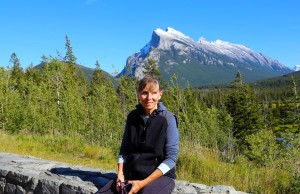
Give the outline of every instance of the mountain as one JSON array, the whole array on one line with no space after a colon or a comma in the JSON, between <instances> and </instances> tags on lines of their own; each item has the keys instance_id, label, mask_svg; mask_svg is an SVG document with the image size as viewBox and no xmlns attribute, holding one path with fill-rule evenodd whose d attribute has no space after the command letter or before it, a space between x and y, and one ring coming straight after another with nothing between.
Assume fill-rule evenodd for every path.
<instances>
[{"instance_id":1,"label":"mountain","mask_svg":"<svg viewBox=\"0 0 300 194\"><path fill-rule=\"evenodd\" d=\"M242 73L244 80L248 82L283 75L294 71L279 62L271 59L264 54L258 53L243 45L235 44L219 40L212 42L207 41L205 38L201 37L199 41L195 41L182 33L171 28L167 28L166 32L160 29L153 30L151 41L139 51L128 57L125 68L116 76L129 75L139 77L143 76L144 65L148 63L149 58L155 61L165 81L167 81L175 74L178 78L179 84L183 86L188 82L193 87L207 85L212 85L229 83L235 79L235 75L238 70Z\"/></svg>"},{"instance_id":2,"label":"mountain","mask_svg":"<svg viewBox=\"0 0 300 194\"><path fill-rule=\"evenodd\" d=\"M298 65L297 65L292 69L295 71L300 71L300 64Z\"/></svg>"}]
</instances>

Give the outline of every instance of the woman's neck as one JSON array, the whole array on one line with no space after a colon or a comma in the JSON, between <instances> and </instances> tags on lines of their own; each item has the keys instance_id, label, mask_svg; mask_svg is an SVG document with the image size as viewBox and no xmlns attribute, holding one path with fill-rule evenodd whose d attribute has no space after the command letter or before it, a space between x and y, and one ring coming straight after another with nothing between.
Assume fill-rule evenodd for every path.
<instances>
[{"instance_id":1,"label":"woman's neck","mask_svg":"<svg viewBox=\"0 0 300 194\"><path fill-rule=\"evenodd\" d=\"M144 110L144 112L146 116L150 116L153 112L155 110L159 107L157 105L154 109L148 110Z\"/></svg>"}]
</instances>

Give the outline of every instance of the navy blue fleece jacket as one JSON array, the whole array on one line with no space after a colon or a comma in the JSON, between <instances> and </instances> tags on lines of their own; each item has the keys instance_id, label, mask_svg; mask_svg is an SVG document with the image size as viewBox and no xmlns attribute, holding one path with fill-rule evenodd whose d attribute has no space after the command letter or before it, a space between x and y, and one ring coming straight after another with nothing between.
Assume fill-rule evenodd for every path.
<instances>
[{"instance_id":1,"label":"navy blue fleece jacket","mask_svg":"<svg viewBox=\"0 0 300 194\"><path fill-rule=\"evenodd\" d=\"M179 149L179 143L178 145L179 138L179 134L177 126L177 122L176 117L172 114L163 114L168 112L166 107L164 106L162 102L158 102L158 109L156 110L159 114L168 115L167 120L168 125L167 127L165 143L164 148L164 159L159 165L157 168L161 170L164 175L166 173L175 166L178 155ZM123 153L125 149L126 143L129 139L128 134L126 128L128 128L128 124L126 121L126 126L124 132L121 146L120 150L118 163L126 163L126 159L127 159L124 153ZM143 114L140 114L140 117L144 119L145 124L146 124L148 117ZM136 107L138 108L142 108L140 104Z\"/></svg>"}]
</instances>

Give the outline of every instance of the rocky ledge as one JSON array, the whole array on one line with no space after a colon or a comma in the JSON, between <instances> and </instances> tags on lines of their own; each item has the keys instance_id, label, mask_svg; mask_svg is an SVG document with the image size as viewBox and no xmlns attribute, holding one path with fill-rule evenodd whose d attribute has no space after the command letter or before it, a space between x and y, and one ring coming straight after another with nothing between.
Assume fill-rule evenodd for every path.
<instances>
[{"instance_id":1,"label":"rocky ledge","mask_svg":"<svg viewBox=\"0 0 300 194\"><path fill-rule=\"evenodd\" d=\"M89 168L53 161L38 158L7 153L0 153L0 194L48 194L90 194L95 193L105 184L110 180L116 178L116 171L109 171L101 169ZM186 181L176 180L176 186L172 194L228 194L226 193L235 194L246 194L245 192L237 191L231 186L215 185L217 186L208 186L196 183L190 183Z\"/></svg>"}]
</instances>

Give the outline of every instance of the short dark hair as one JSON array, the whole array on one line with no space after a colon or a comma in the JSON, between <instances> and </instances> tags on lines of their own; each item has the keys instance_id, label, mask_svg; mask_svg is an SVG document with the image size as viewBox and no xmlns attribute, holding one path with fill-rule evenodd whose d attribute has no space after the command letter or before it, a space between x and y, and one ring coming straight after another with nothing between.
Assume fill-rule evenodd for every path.
<instances>
[{"instance_id":1,"label":"short dark hair","mask_svg":"<svg viewBox=\"0 0 300 194\"><path fill-rule=\"evenodd\" d=\"M149 83L152 87L154 85L158 85L160 91L159 83L158 79L151 75L147 75L143 77L139 82L137 92L141 92Z\"/></svg>"}]
</instances>

